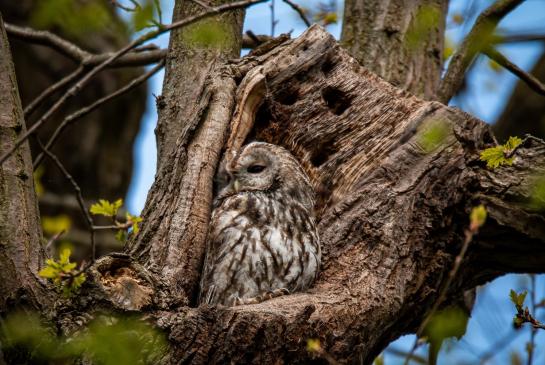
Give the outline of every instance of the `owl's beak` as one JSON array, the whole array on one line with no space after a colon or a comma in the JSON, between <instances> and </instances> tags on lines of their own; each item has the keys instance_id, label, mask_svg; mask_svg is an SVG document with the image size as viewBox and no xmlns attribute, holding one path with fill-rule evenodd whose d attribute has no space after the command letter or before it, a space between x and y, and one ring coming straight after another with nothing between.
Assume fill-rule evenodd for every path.
<instances>
[{"instance_id":1,"label":"owl's beak","mask_svg":"<svg viewBox=\"0 0 545 365\"><path fill-rule=\"evenodd\" d=\"M239 192L240 184L238 180L236 178L233 182L233 187L234 191L238 193Z\"/></svg>"}]
</instances>

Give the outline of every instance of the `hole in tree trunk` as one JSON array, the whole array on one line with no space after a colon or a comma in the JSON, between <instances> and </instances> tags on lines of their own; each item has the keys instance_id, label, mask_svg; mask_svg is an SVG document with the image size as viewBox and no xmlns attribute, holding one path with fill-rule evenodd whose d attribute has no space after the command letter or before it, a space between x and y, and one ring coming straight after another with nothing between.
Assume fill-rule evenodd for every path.
<instances>
[{"instance_id":1,"label":"hole in tree trunk","mask_svg":"<svg viewBox=\"0 0 545 365\"><path fill-rule=\"evenodd\" d=\"M322 91L322 96L326 104L331 111L336 115L341 115L351 104L351 98L344 92L336 88L331 86L326 86Z\"/></svg>"}]
</instances>

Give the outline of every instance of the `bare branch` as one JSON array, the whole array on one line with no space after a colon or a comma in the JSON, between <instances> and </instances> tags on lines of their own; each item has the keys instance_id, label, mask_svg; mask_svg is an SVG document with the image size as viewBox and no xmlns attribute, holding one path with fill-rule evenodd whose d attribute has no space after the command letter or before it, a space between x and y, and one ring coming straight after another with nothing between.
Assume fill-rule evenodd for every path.
<instances>
[{"instance_id":1,"label":"bare branch","mask_svg":"<svg viewBox=\"0 0 545 365\"><path fill-rule=\"evenodd\" d=\"M103 104L133 89L143 83L157 72L164 67L165 61L163 60L148 72L134 79L129 83L121 88L99 99L93 103L87 106L82 108L66 117L63 121L57 128L52 135L45 146L46 149L50 150L64 129L77 120L91 112ZM35 169L40 164L43 158L43 153L38 155L33 164Z\"/></svg>"},{"instance_id":2,"label":"bare branch","mask_svg":"<svg viewBox=\"0 0 545 365\"><path fill-rule=\"evenodd\" d=\"M488 47L483 50L484 54L505 68L518 77L523 81L532 89L541 95L545 95L545 85L538 80L537 78L518 67L518 66L510 61L502 54L498 50L491 47Z\"/></svg>"},{"instance_id":3,"label":"bare branch","mask_svg":"<svg viewBox=\"0 0 545 365\"><path fill-rule=\"evenodd\" d=\"M267 35L256 35L252 32L253 31L247 30L243 36L242 43L242 48L248 49L252 49L257 47L262 44L275 38L272 37Z\"/></svg>"},{"instance_id":4,"label":"bare branch","mask_svg":"<svg viewBox=\"0 0 545 365\"><path fill-rule=\"evenodd\" d=\"M98 65L110 58L115 54L110 52L99 54L93 54L82 49L73 43L62 38L48 31L37 30L26 27L20 27L12 24L6 23L6 28L9 35L31 43L48 46L54 49L78 63L89 67ZM111 63L108 67L140 66L158 62L166 56L166 50L154 48L143 53L141 48L137 51L129 53Z\"/></svg>"},{"instance_id":5,"label":"bare branch","mask_svg":"<svg viewBox=\"0 0 545 365\"><path fill-rule=\"evenodd\" d=\"M522 42L541 41L545 41L545 34L496 34L494 43L498 44L515 43Z\"/></svg>"},{"instance_id":6,"label":"bare branch","mask_svg":"<svg viewBox=\"0 0 545 365\"><path fill-rule=\"evenodd\" d=\"M281 0L284 2L288 5L299 14L300 17L303 21L307 27L311 27L311 23L308 19L305 13L305 10L301 7L290 0Z\"/></svg>"},{"instance_id":7,"label":"bare branch","mask_svg":"<svg viewBox=\"0 0 545 365\"><path fill-rule=\"evenodd\" d=\"M35 110L50 96L72 82L76 79L83 73L85 68L81 66L74 71L46 89L28 105L24 110L24 116L26 120L32 113Z\"/></svg>"},{"instance_id":8,"label":"bare branch","mask_svg":"<svg viewBox=\"0 0 545 365\"><path fill-rule=\"evenodd\" d=\"M78 62L82 61L84 59L92 56L92 54L84 50L73 43L66 40L48 31L37 30L26 27L22 27L7 23L4 24L8 35L37 44L45 45L50 47L62 54Z\"/></svg>"},{"instance_id":9,"label":"bare branch","mask_svg":"<svg viewBox=\"0 0 545 365\"><path fill-rule=\"evenodd\" d=\"M169 31L189 25L212 15L247 7L267 0L243 0L227 4L222 5L215 7L208 11L192 16L162 27L144 34L131 42L94 68L77 83L72 87L18 140L14 144L0 159L0 165L31 135L38 129L68 100L79 92L91 79L95 75L131 50L149 40Z\"/></svg>"},{"instance_id":10,"label":"bare branch","mask_svg":"<svg viewBox=\"0 0 545 365\"><path fill-rule=\"evenodd\" d=\"M79 206L88 226L90 235L91 248L92 252L92 259L90 264L94 263L96 255L96 249L95 236L94 223L92 218L90 214L86 209L84 201L80 187L71 175L57 157L46 148L41 142L39 138L36 139L39 145L42 150L55 164L64 176L70 183L72 185L76 195Z\"/></svg>"},{"instance_id":11,"label":"bare branch","mask_svg":"<svg viewBox=\"0 0 545 365\"><path fill-rule=\"evenodd\" d=\"M446 104L450 99L459 89L463 81L466 71L471 64L478 53L490 43L493 32L501 19L523 2L523 0L498 0L480 14L472 28L452 58L444 77L441 82L437 95L437 99Z\"/></svg>"}]
</instances>

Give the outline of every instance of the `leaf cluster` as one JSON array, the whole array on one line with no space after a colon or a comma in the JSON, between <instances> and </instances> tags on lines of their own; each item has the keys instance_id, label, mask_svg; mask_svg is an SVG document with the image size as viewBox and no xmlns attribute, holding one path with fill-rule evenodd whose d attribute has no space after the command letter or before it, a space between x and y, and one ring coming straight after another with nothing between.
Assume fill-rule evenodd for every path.
<instances>
[{"instance_id":1,"label":"leaf cluster","mask_svg":"<svg viewBox=\"0 0 545 365\"><path fill-rule=\"evenodd\" d=\"M67 363L78 362L75 360L84 358L93 363L108 365L125 365L143 363L149 364L157 363L166 349L166 341L164 335L148 324L137 318L128 317L103 316L96 319L72 337L68 338L55 336L54 331L47 327L36 314L14 313L7 317L1 331L0 337L5 349L25 350L30 354L31 362Z\"/></svg>"},{"instance_id":2,"label":"leaf cluster","mask_svg":"<svg viewBox=\"0 0 545 365\"><path fill-rule=\"evenodd\" d=\"M39 276L49 279L62 291L63 295L67 297L71 296L77 292L86 279L85 274L76 270L77 263L69 261L71 250L66 248L61 251L58 262L52 259L46 259L46 266L39 271Z\"/></svg>"},{"instance_id":3,"label":"leaf cluster","mask_svg":"<svg viewBox=\"0 0 545 365\"><path fill-rule=\"evenodd\" d=\"M492 169L500 166L507 165L512 165L514 161L514 157L512 156L514 152L522 142L522 139L518 137L510 137L508 141L505 144L494 147L488 148L482 151L480 155L480 160L487 162L487 167Z\"/></svg>"}]
</instances>

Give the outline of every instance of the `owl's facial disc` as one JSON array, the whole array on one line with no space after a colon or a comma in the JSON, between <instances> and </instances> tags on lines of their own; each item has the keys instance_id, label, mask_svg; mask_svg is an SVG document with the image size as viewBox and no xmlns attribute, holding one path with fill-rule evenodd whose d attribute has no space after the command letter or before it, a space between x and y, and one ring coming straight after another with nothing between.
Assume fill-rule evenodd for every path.
<instances>
[{"instance_id":1,"label":"owl's facial disc","mask_svg":"<svg viewBox=\"0 0 545 365\"><path fill-rule=\"evenodd\" d=\"M258 153L242 156L241 157L237 164L234 176L233 186L236 192L247 191L266 190L270 188L274 180L274 167L270 159Z\"/></svg>"}]
</instances>

